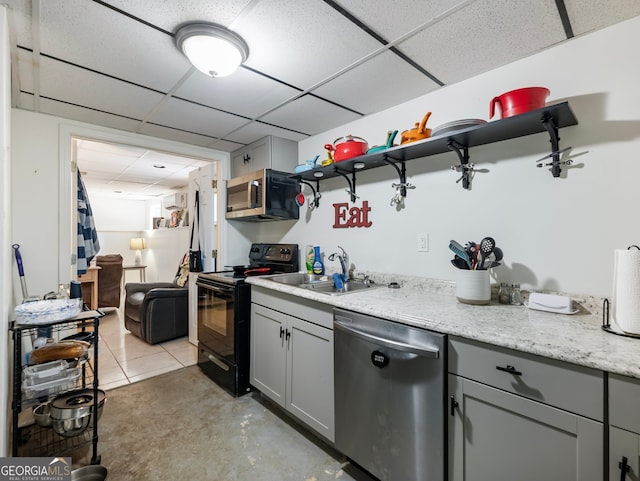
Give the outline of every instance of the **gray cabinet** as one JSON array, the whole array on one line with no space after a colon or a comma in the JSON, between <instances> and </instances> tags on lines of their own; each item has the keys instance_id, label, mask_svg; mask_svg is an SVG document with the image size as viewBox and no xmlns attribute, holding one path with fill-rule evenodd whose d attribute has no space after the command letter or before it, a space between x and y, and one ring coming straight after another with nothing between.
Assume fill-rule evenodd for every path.
<instances>
[{"instance_id":1,"label":"gray cabinet","mask_svg":"<svg viewBox=\"0 0 640 481\"><path fill-rule=\"evenodd\" d=\"M610 425L609 440L609 480L614 481L621 480L636 481L640 480L640 380L612 374L609 378L609 421Z\"/></svg>"},{"instance_id":2,"label":"gray cabinet","mask_svg":"<svg viewBox=\"0 0 640 481\"><path fill-rule=\"evenodd\" d=\"M298 154L297 142L272 136L266 136L231 153L231 177L238 177L257 170L270 168L276 170L286 172L293 172L297 164Z\"/></svg>"},{"instance_id":3,"label":"gray cabinet","mask_svg":"<svg viewBox=\"0 0 640 481\"><path fill-rule=\"evenodd\" d=\"M294 301L290 296L275 292L271 294L253 285L252 291L250 380L252 385L270 399L328 440L334 442L334 418L333 330L327 324L327 320L333 318L329 306L298 299Z\"/></svg>"},{"instance_id":4,"label":"gray cabinet","mask_svg":"<svg viewBox=\"0 0 640 481\"><path fill-rule=\"evenodd\" d=\"M449 348L449 364L448 393L450 406L448 419L449 481L493 481L497 479L517 479L521 481L558 480L601 481L604 477L603 451L604 447L604 376L602 372L462 339L451 338Z\"/></svg>"}]
</instances>

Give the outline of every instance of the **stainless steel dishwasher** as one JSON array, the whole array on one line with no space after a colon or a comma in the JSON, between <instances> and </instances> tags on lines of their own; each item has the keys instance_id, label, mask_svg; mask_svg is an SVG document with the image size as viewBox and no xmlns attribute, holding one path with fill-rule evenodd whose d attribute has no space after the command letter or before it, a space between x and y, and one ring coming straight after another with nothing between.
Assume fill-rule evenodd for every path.
<instances>
[{"instance_id":1,"label":"stainless steel dishwasher","mask_svg":"<svg viewBox=\"0 0 640 481\"><path fill-rule=\"evenodd\" d=\"M446 335L340 309L334 309L334 344L336 448L357 464L382 481L444 481L446 460L445 423Z\"/></svg>"}]
</instances>

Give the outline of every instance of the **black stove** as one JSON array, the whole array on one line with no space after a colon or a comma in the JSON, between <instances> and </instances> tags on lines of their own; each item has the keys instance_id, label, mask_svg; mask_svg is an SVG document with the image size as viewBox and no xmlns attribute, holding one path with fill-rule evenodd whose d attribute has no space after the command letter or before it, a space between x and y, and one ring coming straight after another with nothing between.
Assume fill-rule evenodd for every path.
<instances>
[{"instance_id":1,"label":"black stove","mask_svg":"<svg viewBox=\"0 0 640 481\"><path fill-rule=\"evenodd\" d=\"M249 265L233 266L232 270L199 273L197 281L198 303L197 321L198 325L198 364L204 373L235 397L250 392L249 377L250 323L251 301L251 285L245 282L246 276L298 272L298 246L294 244L263 244L253 243L249 253Z\"/></svg>"},{"instance_id":2,"label":"black stove","mask_svg":"<svg viewBox=\"0 0 640 481\"><path fill-rule=\"evenodd\" d=\"M236 266L227 266L231 269L221 271L211 272L203 272L198 275L198 281L216 281L234 285L250 276L297 272L299 264L298 244L277 244L255 243L251 245L249 256L249 264Z\"/></svg>"}]
</instances>

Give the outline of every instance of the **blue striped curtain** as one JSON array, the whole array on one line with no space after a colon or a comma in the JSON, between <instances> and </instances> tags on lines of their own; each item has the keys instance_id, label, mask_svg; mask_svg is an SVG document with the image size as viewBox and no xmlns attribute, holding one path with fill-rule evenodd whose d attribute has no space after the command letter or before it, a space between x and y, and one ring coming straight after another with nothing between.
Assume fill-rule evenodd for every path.
<instances>
[{"instance_id":1,"label":"blue striped curtain","mask_svg":"<svg viewBox=\"0 0 640 481\"><path fill-rule=\"evenodd\" d=\"M78 212L77 227L77 274L80 275L87 273L87 268L92 259L96 256L100 249L98 237L95 228L93 216L87 192L81 177L79 168L77 171L77 208Z\"/></svg>"}]
</instances>

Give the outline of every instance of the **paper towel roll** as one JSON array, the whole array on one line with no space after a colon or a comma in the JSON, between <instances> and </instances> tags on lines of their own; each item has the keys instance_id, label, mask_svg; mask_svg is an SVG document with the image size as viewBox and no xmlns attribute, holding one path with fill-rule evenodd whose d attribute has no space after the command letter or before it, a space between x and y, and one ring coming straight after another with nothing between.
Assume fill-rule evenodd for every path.
<instances>
[{"instance_id":1,"label":"paper towel roll","mask_svg":"<svg viewBox=\"0 0 640 481\"><path fill-rule=\"evenodd\" d=\"M619 249L614 252L614 271L613 288L612 317L615 322L624 332L632 334L640 334L640 250L635 249L625 250Z\"/></svg>"}]
</instances>

